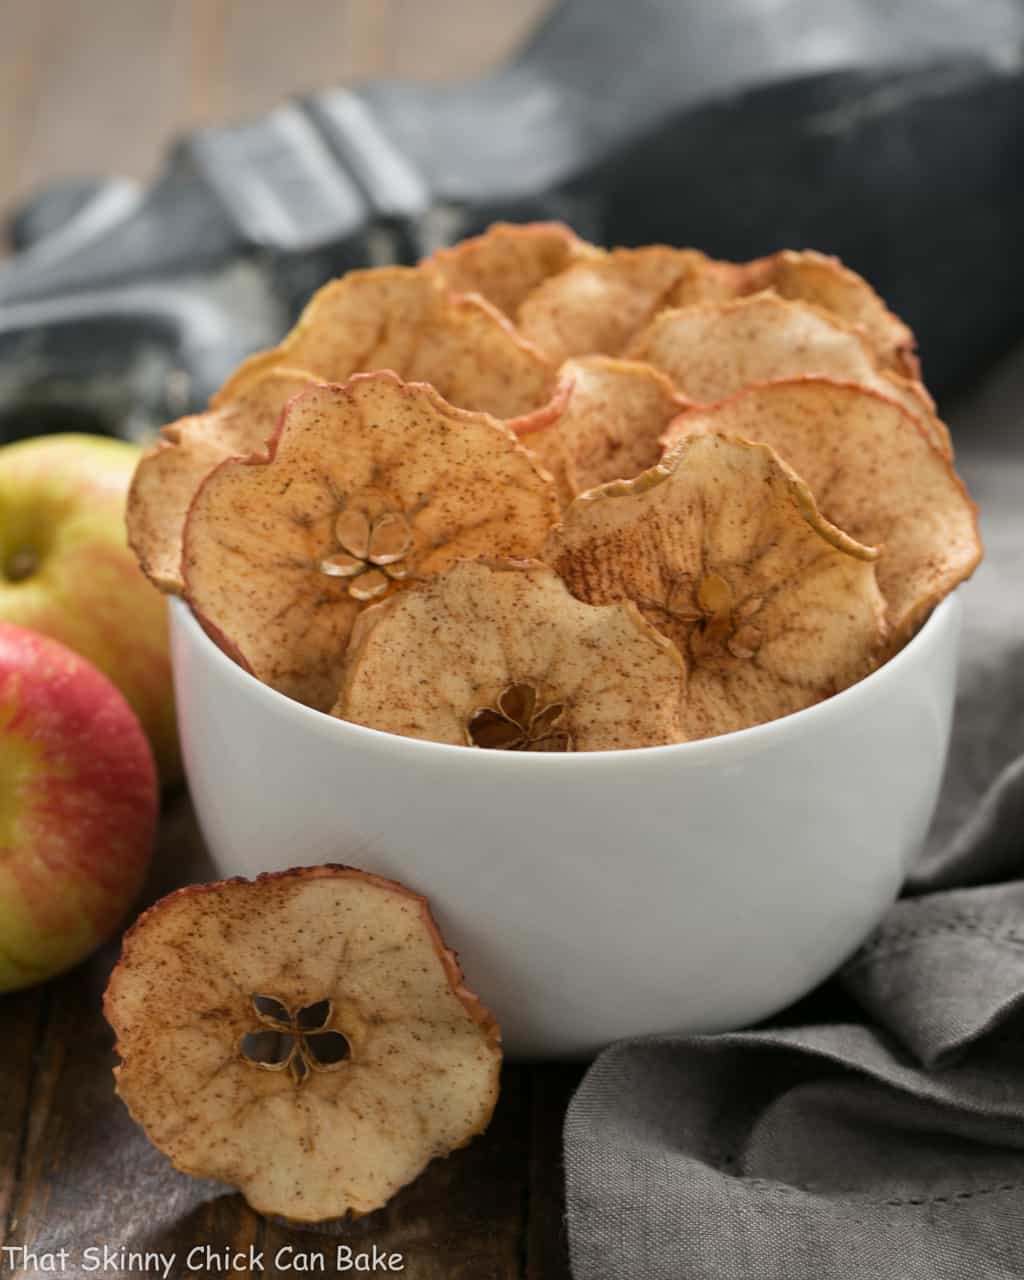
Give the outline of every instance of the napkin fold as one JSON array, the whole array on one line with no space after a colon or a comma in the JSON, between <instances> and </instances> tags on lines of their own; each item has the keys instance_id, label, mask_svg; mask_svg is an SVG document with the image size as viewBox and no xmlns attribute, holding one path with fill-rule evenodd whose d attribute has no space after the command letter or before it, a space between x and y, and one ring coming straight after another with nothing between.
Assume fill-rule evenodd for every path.
<instances>
[{"instance_id":1,"label":"napkin fold","mask_svg":"<svg viewBox=\"0 0 1024 1280\"><path fill-rule=\"evenodd\" d=\"M965 626L957 709L947 774L931 836L905 891L876 932L825 989L777 1025L729 1035L651 1037L614 1044L595 1061L570 1105L564 1132L570 1252L575 1280L1020 1280L1024 1272L1024 439L1024 354L1021 350L950 414L961 472L981 509L987 560L963 591Z\"/></svg>"}]
</instances>

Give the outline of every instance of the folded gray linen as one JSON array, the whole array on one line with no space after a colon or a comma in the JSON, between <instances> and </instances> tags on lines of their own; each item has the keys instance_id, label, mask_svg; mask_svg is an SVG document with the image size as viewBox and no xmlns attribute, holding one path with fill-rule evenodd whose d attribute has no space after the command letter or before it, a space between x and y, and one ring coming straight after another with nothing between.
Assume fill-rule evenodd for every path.
<instances>
[{"instance_id":1,"label":"folded gray linen","mask_svg":"<svg viewBox=\"0 0 1024 1280\"><path fill-rule=\"evenodd\" d=\"M1024 421L1024 352L1018 352L950 413L960 470L981 509L987 560L962 591L965 621L958 701L948 769L932 833L905 891L874 935L817 997L775 1025L729 1035L652 1037L615 1044L594 1062L570 1106L564 1132L570 1250L575 1280L1000 1280L1024 1278Z\"/></svg>"}]
</instances>

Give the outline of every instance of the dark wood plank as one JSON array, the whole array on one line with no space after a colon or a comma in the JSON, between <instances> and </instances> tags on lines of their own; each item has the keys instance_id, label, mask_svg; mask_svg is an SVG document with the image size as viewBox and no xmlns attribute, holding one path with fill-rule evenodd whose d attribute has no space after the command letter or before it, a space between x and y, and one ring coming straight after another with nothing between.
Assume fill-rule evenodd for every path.
<instances>
[{"instance_id":1,"label":"dark wood plank","mask_svg":"<svg viewBox=\"0 0 1024 1280\"><path fill-rule=\"evenodd\" d=\"M585 1068L577 1064L552 1064L533 1067L531 1074L531 1123L524 1280L570 1280L564 1208L564 1180L562 1150L562 1135L565 1110Z\"/></svg>"},{"instance_id":2,"label":"dark wood plank","mask_svg":"<svg viewBox=\"0 0 1024 1280\"><path fill-rule=\"evenodd\" d=\"M40 1054L49 1004L49 993L45 988L3 996L0 1008L0 1178L0 1246L5 1242L14 1213L14 1197L28 1139L29 1113L36 1076L35 1065Z\"/></svg>"},{"instance_id":3,"label":"dark wood plank","mask_svg":"<svg viewBox=\"0 0 1024 1280\"><path fill-rule=\"evenodd\" d=\"M372 1255L374 1246L386 1254L399 1253L404 1269L401 1274L415 1280L519 1280L524 1232L529 1132L529 1077L526 1068L507 1068L503 1076L501 1097L489 1131L466 1148L430 1165L423 1175L379 1212L330 1232L301 1232L268 1223L265 1239L268 1266L279 1249L290 1247L322 1256L327 1274L335 1272L338 1246L347 1246L355 1254Z\"/></svg>"}]
</instances>

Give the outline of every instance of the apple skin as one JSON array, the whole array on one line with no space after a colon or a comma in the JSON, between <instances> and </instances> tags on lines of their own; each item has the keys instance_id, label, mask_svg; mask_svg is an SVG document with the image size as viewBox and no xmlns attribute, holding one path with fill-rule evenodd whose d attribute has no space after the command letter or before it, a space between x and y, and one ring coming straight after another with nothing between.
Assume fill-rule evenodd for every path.
<instances>
[{"instance_id":1,"label":"apple skin","mask_svg":"<svg viewBox=\"0 0 1024 1280\"><path fill-rule=\"evenodd\" d=\"M0 622L0 993L33 985L73 966L113 933L137 896L151 858L160 789L151 748L137 718L117 688L89 662L56 641L23 628Z\"/></svg>"},{"instance_id":2,"label":"apple skin","mask_svg":"<svg viewBox=\"0 0 1024 1280\"><path fill-rule=\"evenodd\" d=\"M141 451L129 443L98 436L63 434L29 439L0 447L0 620L42 631L87 658L120 688L148 733L164 782L177 781L181 776L169 655L166 601L144 576L127 544L124 516L127 491Z\"/></svg>"}]
</instances>

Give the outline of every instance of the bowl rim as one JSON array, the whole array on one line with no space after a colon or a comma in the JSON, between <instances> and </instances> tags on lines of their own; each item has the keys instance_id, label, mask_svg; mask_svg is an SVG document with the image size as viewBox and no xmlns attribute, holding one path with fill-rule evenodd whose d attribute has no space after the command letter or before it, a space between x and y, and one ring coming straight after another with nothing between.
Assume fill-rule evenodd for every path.
<instances>
[{"instance_id":1,"label":"bowl rim","mask_svg":"<svg viewBox=\"0 0 1024 1280\"><path fill-rule=\"evenodd\" d=\"M874 695L884 696L884 688L948 633L957 636L963 608L957 590L939 602L911 640L887 661L860 680L817 704L761 724L709 738L668 744L590 752L530 753L470 750L465 746L407 737L342 720L301 703L265 684L230 658L205 631L184 599L173 596L169 601L172 626L180 628L229 682L272 712L278 713L337 743L408 754L410 764L452 754L463 761L463 768L497 768L507 775L515 772L550 774L553 769L572 770L622 765L624 761L651 757L698 761L769 746L773 739L822 728Z\"/></svg>"}]
</instances>

